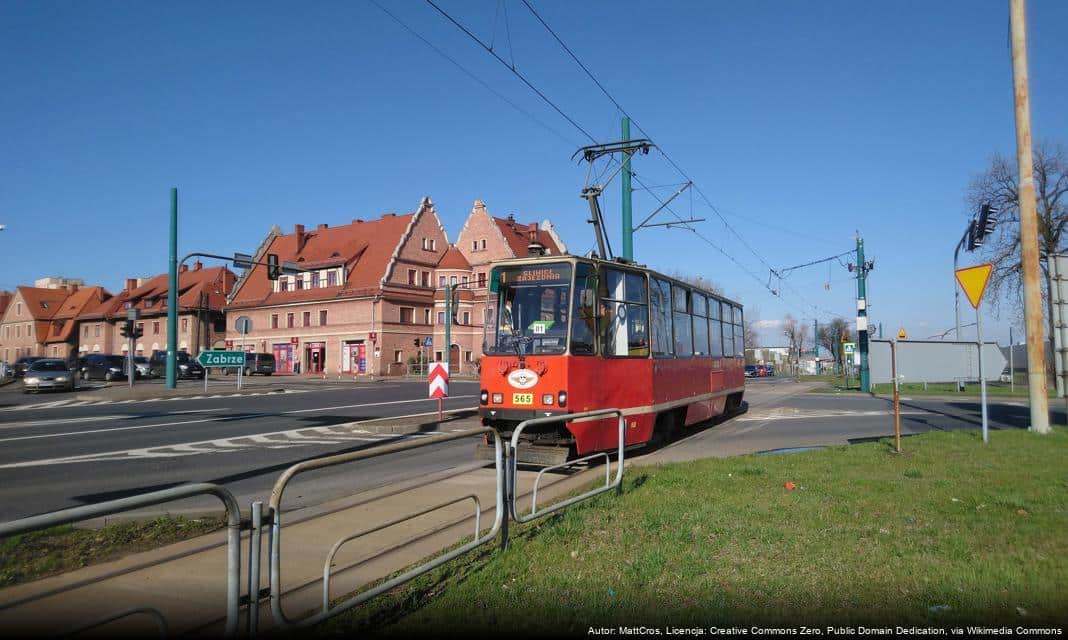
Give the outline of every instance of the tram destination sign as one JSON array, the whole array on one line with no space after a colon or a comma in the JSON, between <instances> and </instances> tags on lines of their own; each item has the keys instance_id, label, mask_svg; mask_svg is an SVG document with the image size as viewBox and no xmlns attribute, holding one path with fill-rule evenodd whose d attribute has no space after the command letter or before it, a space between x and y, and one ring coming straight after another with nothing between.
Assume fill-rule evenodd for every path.
<instances>
[{"instance_id":1,"label":"tram destination sign","mask_svg":"<svg viewBox=\"0 0 1068 640\"><path fill-rule=\"evenodd\" d=\"M507 284L556 284L565 283L570 280L570 265L565 263L557 265L535 265L524 267L506 269L501 272L500 282Z\"/></svg>"},{"instance_id":2,"label":"tram destination sign","mask_svg":"<svg viewBox=\"0 0 1068 640\"><path fill-rule=\"evenodd\" d=\"M198 355L197 360L203 367L242 367L245 363L245 354L240 351L203 351Z\"/></svg>"}]
</instances>

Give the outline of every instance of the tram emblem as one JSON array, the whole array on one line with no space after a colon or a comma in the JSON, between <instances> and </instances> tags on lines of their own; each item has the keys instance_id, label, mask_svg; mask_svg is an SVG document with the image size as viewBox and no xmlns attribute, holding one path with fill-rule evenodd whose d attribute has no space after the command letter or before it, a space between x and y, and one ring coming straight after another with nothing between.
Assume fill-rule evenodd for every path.
<instances>
[{"instance_id":1,"label":"tram emblem","mask_svg":"<svg viewBox=\"0 0 1068 640\"><path fill-rule=\"evenodd\" d=\"M539 379L538 374L531 370L523 368L512 371L508 376L508 381L511 386L520 389L528 389L534 387L537 383Z\"/></svg>"}]
</instances>

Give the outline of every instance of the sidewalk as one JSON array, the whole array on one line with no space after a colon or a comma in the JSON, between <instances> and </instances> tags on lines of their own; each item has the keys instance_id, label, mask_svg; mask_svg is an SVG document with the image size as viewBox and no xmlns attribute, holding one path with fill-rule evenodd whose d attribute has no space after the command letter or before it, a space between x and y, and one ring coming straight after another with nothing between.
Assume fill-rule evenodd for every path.
<instances>
[{"instance_id":1,"label":"sidewalk","mask_svg":"<svg viewBox=\"0 0 1068 640\"><path fill-rule=\"evenodd\" d=\"M170 636L195 631L219 635L225 611L225 532L221 532L0 591L0 630L48 636L128 607L155 607L168 619ZM291 618L300 618L321 606L323 563L332 544L342 537L471 493L478 496L482 509L481 526L484 532L492 526L495 514L495 470L472 457L471 464L445 472L381 487L301 511L285 512L283 499L281 572L284 611ZM336 597L406 567L474 533L473 503L466 500L345 545L336 557L330 596ZM603 467L568 476L546 474L539 489L541 505L603 475ZM154 625L147 616L136 616L103 628L109 633L153 633ZM517 494L526 506L535 473L521 471ZM241 591L247 590L248 534L243 535ZM260 603L260 630L274 627L268 600ZM261 588L268 587L268 537L264 531ZM477 417L453 421L449 430L477 427ZM286 494L291 499L299 496L297 484ZM499 538L489 544L499 546Z\"/></svg>"}]
</instances>

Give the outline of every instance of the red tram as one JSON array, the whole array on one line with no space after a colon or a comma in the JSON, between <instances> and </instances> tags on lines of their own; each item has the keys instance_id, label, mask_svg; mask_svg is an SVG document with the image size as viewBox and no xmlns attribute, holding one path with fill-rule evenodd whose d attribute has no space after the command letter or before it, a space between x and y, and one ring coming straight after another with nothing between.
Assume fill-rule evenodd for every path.
<instances>
[{"instance_id":1,"label":"red tram","mask_svg":"<svg viewBox=\"0 0 1068 640\"><path fill-rule=\"evenodd\" d=\"M608 408L621 408L626 419L626 445L637 445L740 407L744 390L744 363L742 305L629 262L567 256L542 256L496 262L491 270L481 369L480 414L483 424L498 428L504 436L522 420ZM573 420L523 432L525 446L520 448L520 461L548 464L618 446L618 426L615 419Z\"/></svg>"}]
</instances>

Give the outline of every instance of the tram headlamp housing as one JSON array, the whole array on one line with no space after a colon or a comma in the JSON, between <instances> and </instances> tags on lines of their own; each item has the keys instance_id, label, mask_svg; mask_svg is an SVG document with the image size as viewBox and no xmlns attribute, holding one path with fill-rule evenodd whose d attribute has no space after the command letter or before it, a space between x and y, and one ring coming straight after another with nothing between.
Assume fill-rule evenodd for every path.
<instances>
[{"instance_id":1,"label":"tram headlamp housing","mask_svg":"<svg viewBox=\"0 0 1068 640\"><path fill-rule=\"evenodd\" d=\"M488 404L489 400L489 394L487 390L483 389L480 393L480 404L484 405Z\"/></svg>"},{"instance_id":2,"label":"tram headlamp housing","mask_svg":"<svg viewBox=\"0 0 1068 640\"><path fill-rule=\"evenodd\" d=\"M494 393L492 396L492 402L495 404L502 404L503 402L503 397L504 397L502 393Z\"/></svg>"},{"instance_id":3,"label":"tram headlamp housing","mask_svg":"<svg viewBox=\"0 0 1068 640\"><path fill-rule=\"evenodd\" d=\"M567 392L562 390L558 394L558 406L565 407L567 402Z\"/></svg>"},{"instance_id":4,"label":"tram headlamp housing","mask_svg":"<svg viewBox=\"0 0 1068 640\"><path fill-rule=\"evenodd\" d=\"M550 393L546 393L548 394L543 394L542 399L542 405L552 406L554 403L554 395Z\"/></svg>"}]
</instances>

